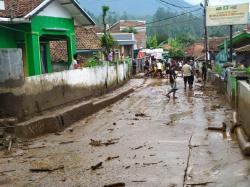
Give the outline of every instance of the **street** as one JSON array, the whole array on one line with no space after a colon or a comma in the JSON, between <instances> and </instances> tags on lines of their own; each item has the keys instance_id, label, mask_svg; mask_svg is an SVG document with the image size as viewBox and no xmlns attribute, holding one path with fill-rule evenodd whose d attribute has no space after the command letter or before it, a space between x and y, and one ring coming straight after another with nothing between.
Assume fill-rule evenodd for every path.
<instances>
[{"instance_id":1,"label":"street","mask_svg":"<svg viewBox=\"0 0 250 187\"><path fill-rule=\"evenodd\" d=\"M10 156L1 150L0 155L0 186L73 186L96 187L120 183L120 186L139 187L211 186L232 187L246 187L250 185L250 159L242 155L235 137L229 133L232 122L232 110L223 96L218 94L214 88L208 84L204 90L201 84L196 83L193 91L184 90L182 79L178 78L177 100L168 99L165 95L170 87L166 79L132 79L131 81L139 81L143 82L142 86L124 99L76 123L62 132L39 137L33 140L21 141L14 145ZM227 125L226 131L220 130L208 130L207 127L222 127L223 123Z\"/></svg>"}]
</instances>

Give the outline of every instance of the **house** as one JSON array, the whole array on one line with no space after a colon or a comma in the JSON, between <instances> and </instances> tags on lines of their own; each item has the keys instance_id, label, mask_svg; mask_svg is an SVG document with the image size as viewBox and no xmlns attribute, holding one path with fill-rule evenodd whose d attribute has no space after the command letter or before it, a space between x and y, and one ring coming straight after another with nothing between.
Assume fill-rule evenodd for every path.
<instances>
[{"instance_id":1,"label":"house","mask_svg":"<svg viewBox=\"0 0 250 187\"><path fill-rule=\"evenodd\" d=\"M244 31L239 33L235 33L232 39L232 47L234 51L235 52L236 52L235 62L238 63L243 63L245 66L246 67L250 66L249 53L248 48L249 50L250 38L250 31L248 30L244 30ZM224 43L222 43L217 47L222 51L223 51L224 47ZM229 48L230 48L230 44L229 40L226 40L227 46Z\"/></svg>"},{"instance_id":2,"label":"house","mask_svg":"<svg viewBox=\"0 0 250 187\"><path fill-rule=\"evenodd\" d=\"M5 4L5 10L0 11L0 48L22 48L22 56L24 72L26 76L38 75L53 72L51 61L50 46L50 41L65 41L67 44L67 65L69 66L73 59L73 55L76 51L75 26L80 26L82 25L87 26L96 24L91 18L80 6L76 0L18 0L12 1L8 0L4 0Z\"/></svg>"},{"instance_id":3,"label":"house","mask_svg":"<svg viewBox=\"0 0 250 187\"><path fill-rule=\"evenodd\" d=\"M76 52L78 55L78 60L81 62L85 62L90 58L91 58L96 55L100 57L102 49L100 40L96 33L94 32L93 27L77 26L75 26L75 30L76 48ZM52 66L54 71L59 71L66 70L68 65L64 62L67 62L67 42L65 41L53 41L55 42L50 42Z\"/></svg>"},{"instance_id":4,"label":"house","mask_svg":"<svg viewBox=\"0 0 250 187\"><path fill-rule=\"evenodd\" d=\"M197 43L194 43L188 46L185 50L185 54L186 56L195 60L204 60L204 43L199 42L195 42Z\"/></svg>"},{"instance_id":5,"label":"house","mask_svg":"<svg viewBox=\"0 0 250 187\"><path fill-rule=\"evenodd\" d=\"M126 29L133 28L138 32L136 34L135 32L135 36L136 44L137 44L136 48L146 48L147 37L146 32L146 21L136 20L121 20L119 21L110 27L110 32L115 33L127 32L126 31Z\"/></svg>"},{"instance_id":6,"label":"house","mask_svg":"<svg viewBox=\"0 0 250 187\"><path fill-rule=\"evenodd\" d=\"M135 46L136 42L135 37L133 33L111 33L111 35L117 43L117 45L115 47L115 56L114 60L116 60L120 59L124 57L128 57L133 58L133 53ZM98 35L100 38L103 34L102 33L98 33Z\"/></svg>"}]
</instances>

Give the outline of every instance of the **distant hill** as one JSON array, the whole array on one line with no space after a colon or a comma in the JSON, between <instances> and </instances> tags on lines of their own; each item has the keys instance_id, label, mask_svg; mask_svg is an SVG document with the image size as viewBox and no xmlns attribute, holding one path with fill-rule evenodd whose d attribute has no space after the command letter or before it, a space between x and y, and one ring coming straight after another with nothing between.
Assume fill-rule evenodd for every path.
<instances>
[{"instance_id":1,"label":"distant hill","mask_svg":"<svg viewBox=\"0 0 250 187\"><path fill-rule=\"evenodd\" d=\"M163 3L159 0L78 0L80 3L81 7L90 12L96 15L100 15L101 13L101 6L106 5L110 7L110 11L120 13L118 14L122 14L125 12L130 15L138 16L153 15L159 7L164 7L168 8L168 7L173 11L185 11L186 10L185 9L178 8L172 7L174 6L167 5ZM183 0L178 0L172 1L166 0L167 2L183 7L192 7L192 5ZM190 9L186 9L187 12L187 10L191 10ZM194 7L194 9L196 8L198 7Z\"/></svg>"}]
</instances>

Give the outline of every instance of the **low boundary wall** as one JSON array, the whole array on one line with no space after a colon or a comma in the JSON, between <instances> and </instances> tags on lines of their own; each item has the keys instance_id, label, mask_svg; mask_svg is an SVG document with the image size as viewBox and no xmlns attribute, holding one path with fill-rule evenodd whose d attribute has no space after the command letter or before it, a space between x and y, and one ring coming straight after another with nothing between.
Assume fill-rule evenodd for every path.
<instances>
[{"instance_id":1,"label":"low boundary wall","mask_svg":"<svg viewBox=\"0 0 250 187\"><path fill-rule=\"evenodd\" d=\"M76 102L81 99L85 98L89 98L104 94L111 90L112 90L123 84L130 77L130 72L127 64L119 64L121 65L113 66L105 65L100 67L86 68L79 69L40 75L38 76L26 77L22 86L14 87L0 86L0 116L12 116L17 117L21 121L27 119L40 112L62 106L68 103Z\"/></svg>"},{"instance_id":2,"label":"low boundary wall","mask_svg":"<svg viewBox=\"0 0 250 187\"><path fill-rule=\"evenodd\" d=\"M242 126L246 133L249 139L250 137L250 84L249 84L245 81L238 81L238 108L238 115L239 121L242 125Z\"/></svg>"}]
</instances>

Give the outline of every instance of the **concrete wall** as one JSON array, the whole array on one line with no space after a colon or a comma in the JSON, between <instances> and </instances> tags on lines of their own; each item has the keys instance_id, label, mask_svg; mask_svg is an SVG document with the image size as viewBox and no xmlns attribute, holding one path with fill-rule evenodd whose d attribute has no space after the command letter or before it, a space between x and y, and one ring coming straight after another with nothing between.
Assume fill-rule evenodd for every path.
<instances>
[{"instance_id":1,"label":"concrete wall","mask_svg":"<svg viewBox=\"0 0 250 187\"><path fill-rule=\"evenodd\" d=\"M0 49L0 86L11 87L15 86L20 85L23 83L24 78L22 56L22 50L20 49L14 48L12 49Z\"/></svg>"},{"instance_id":2,"label":"concrete wall","mask_svg":"<svg viewBox=\"0 0 250 187\"><path fill-rule=\"evenodd\" d=\"M18 87L12 88L0 87L0 115L9 116L16 116L21 120L25 118L28 118L34 114L39 112L57 107L80 99L94 97L105 93L124 83L124 82L128 77L129 72L127 63L116 66L108 66L108 65L92 68L86 68L53 73L27 77L23 85Z\"/></svg>"},{"instance_id":3,"label":"concrete wall","mask_svg":"<svg viewBox=\"0 0 250 187\"><path fill-rule=\"evenodd\" d=\"M250 84L245 81L238 81L238 115L240 123L242 124L245 131L249 138L250 138Z\"/></svg>"}]
</instances>

